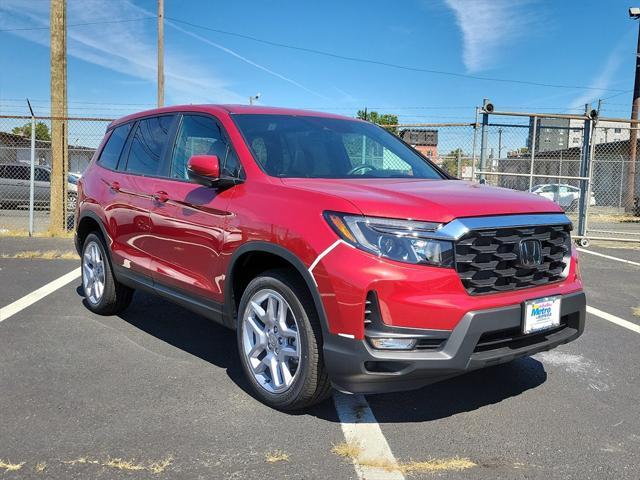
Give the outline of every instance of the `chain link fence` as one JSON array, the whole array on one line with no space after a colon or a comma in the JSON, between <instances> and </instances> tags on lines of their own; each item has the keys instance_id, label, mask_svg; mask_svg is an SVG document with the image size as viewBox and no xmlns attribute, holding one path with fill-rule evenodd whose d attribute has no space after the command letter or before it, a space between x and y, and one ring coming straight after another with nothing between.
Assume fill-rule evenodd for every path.
<instances>
[{"instance_id":1,"label":"chain link fence","mask_svg":"<svg viewBox=\"0 0 640 480\"><path fill-rule=\"evenodd\" d=\"M593 119L586 115L545 115L532 113L482 112L475 121L468 123L439 123L404 124L385 127L433 161L452 176L465 180L479 181L500 187L532 192L555 201L566 211L576 226L575 237L598 238L627 241L640 241L640 171L631 160L631 139L638 137L630 120ZM51 117L0 116L0 232L28 231L32 223L33 233L46 232L52 224L49 212L51 193L51 139L52 121ZM75 183L88 164L103 136L110 119L67 118L60 119L66 138L66 215L60 222L70 229L75 205ZM388 166L405 164L383 149L354 143L347 153L355 158L367 157L369 163ZM35 124L35 140L31 145L31 128ZM31 162L32 156L34 165L32 183ZM33 184L33 203L30 195Z\"/></svg>"},{"instance_id":2,"label":"chain link fence","mask_svg":"<svg viewBox=\"0 0 640 480\"><path fill-rule=\"evenodd\" d=\"M91 159L105 132L110 119L76 118L53 119L48 117L10 116L0 116L0 233L15 232L29 232L37 234L49 231L52 225L50 212L52 181L52 122L59 121L67 140L63 155L66 180L63 218L54 220L66 230L72 228L76 199L76 184ZM32 143L32 127L35 133Z\"/></svg>"},{"instance_id":3,"label":"chain link fence","mask_svg":"<svg viewBox=\"0 0 640 480\"><path fill-rule=\"evenodd\" d=\"M495 186L529 192L548 198L561 206L575 224L575 238L583 238L585 246L589 239L640 242L640 171L632 169L636 163L631 161L630 140L635 131L630 120L592 118L588 115L555 115L481 111L482 115L473 124L410 124L393 126L399 136L431 159L448 173L458 178L477 181ZM428 142L435 137L436 143Z\"/></svg>"}]
</instances>

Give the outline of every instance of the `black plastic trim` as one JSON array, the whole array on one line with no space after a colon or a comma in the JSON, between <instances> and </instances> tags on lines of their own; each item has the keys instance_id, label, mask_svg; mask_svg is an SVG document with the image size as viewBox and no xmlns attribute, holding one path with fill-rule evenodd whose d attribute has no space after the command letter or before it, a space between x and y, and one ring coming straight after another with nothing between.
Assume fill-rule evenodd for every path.
<instances>
[{"instance_id":1,"label":"black plastic trim","mask_svg":"<svg viewBox=\"0 0 640 480\"><path fill-rule=\"evenodd\" d=\"M117 265L113 265L115 275L118 281L132 288L144 290L148 292L156 294L172 302L198 314L224 325L222 316L223 306L221 303L206 298L182 291L182 290L159 283L148 276Z\"/></svg>"},{"instance_id":2,"label":"black plastic trim","mask_svg":"<svg viewBox=\"0 0 640 480\"><path fill-rule=\"evenodd\" d=\"M325 363L332 383L337 390L353 393L378 393L411 390L477 369L506 362L553 348L576 339L583 333L586 313L586 299L583 291L562 296L561 315L570 318L566 328L537 335L540 341L509 346L481 352L473 352L483 333L522 325L521 304L485 310L468 312L459 322L441 350L390 351L376 350L370 347L367 341L344 338L337 335L328 335L324 341ZM366 366L384 365L384 371L373 371Z\"/></svg>"},{"instance_id":3,"label":"black plastic trim","mask_svg":"<svg viewBox=\"0 0 640 480\"><path fill-rule=\"evenodd\" d=\"M250 241L237 248L233 254L229 263L225 279L224 298L224 321L227 326L234 329L236 328L235 314L235 301L232 290L234 269L236 262L245 254L252 252L263 252L272 254L280 257L285 260L293 266L303 278L307 287L311 294L319 317L324 337L328 335L328 322L325 310L317 287L315 281L302 261L294 253L279 245L261 241Z\"/></svg>"}]
</instances>

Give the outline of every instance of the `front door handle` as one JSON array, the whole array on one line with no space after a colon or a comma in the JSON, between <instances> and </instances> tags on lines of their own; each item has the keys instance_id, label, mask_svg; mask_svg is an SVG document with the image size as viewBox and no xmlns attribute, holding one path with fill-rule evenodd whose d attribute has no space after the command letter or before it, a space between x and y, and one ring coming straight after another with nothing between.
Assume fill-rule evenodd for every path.
<instances>
[{"instance_id":1,"label":"front door handle","mask_svg":"<svg viewBox=\"0 0 640 480\"><path fill-rule=\"evenodd\" d=\"M169 199L167 192L163 191L158 191L153 194L153 199L158 202L160 203L164 203L168 201Z\"/></svg>"},{"instance_id":2,"label":"front door handle","mask_svg":"<svg viewBox=\"0 0 640 480\"><path fill-rule=\"evenodd\" d=\"M115 181L113 182L112 182L110 186L111 190L112 190L116 192L120 191L120 187L121 189L119 182Z\"/></svg>"}]
</instances>

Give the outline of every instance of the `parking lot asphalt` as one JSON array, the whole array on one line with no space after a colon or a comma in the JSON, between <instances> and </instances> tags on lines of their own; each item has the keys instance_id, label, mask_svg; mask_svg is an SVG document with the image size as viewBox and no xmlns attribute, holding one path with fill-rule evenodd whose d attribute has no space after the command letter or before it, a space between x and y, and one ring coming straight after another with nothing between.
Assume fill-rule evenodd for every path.
<instances>
[{"instance_id":1,"label":"parking lot asphalt","mask_svg":"<svg viewBox=\"0 0 640 480\"><path fill-rule=\"evenodd\" d=\"M358 478L353 463L332 453L332 448L345 440L332 401L296 414L273 411L250 396L240 372L233 333L159 298L137 292L131 307L119 317L95 316L84 307L77 279L0 323L0 478ZM412 392L367 396L367 401L398 463L465 459L476 466L460 471L445 468L436 472L406 471L406 478L503 479L640 479L640 334L589 314L585 334L577 341L554 350L462 376ZM640 325L632 310L640 305L640 267L582 253L581 264L589 305ZM0 308L78 267L77 260L53 260L0 258ZM47 249L46 243L34 248L27 239L0 238L0 253L25 249ZM639 260L637 251L593 247L589 250L633 261ZM69 240L56 244L55 249L72 248Z\"/></svg>"}]
</instances>

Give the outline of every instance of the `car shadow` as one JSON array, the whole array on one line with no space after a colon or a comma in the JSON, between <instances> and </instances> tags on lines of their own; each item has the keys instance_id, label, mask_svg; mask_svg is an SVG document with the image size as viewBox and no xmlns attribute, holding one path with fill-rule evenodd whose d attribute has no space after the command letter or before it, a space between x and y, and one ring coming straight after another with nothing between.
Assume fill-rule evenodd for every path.
<instances>
[{"instance_id":1,"label":"car shadow","mask_svg":"<svg viewBox=\"0 0 640 480\"><path fill-rule=\"evenodd\" d=\"M530 357L524 357L509 363L478 370L424 387L416 391L374 395L368 395L367 399L378 423L415 422L423 422L446 418L454 415L479 409L483 407L499 403L542 385L548 378L542 362Z\"/></svg>"},{"instance_id":2,"label":"car shadow","mask_svg":"<svg viewBox=\"0 0 640 480\"><path fill-rule=\"evenodd\" d=\"M430 385L414 391L372 395L366 397L378 423L427 422L482 408L519 395L544 383L548 377L543 364L534 358L527 357L505 364L479 370ZM141 292L136 292L133 302L119 317L131 325L177 348L225 370L229 378L240 388L254 398L242 370L237 350L235 332L223 327L208 319L187 310L157 296ZM292 415L311 415L333 423L339 421L330 399L321 404L308 409L288 413ZM82 288L78 286L77 293L84 297Z\"/></svg>"}]
</instances>

